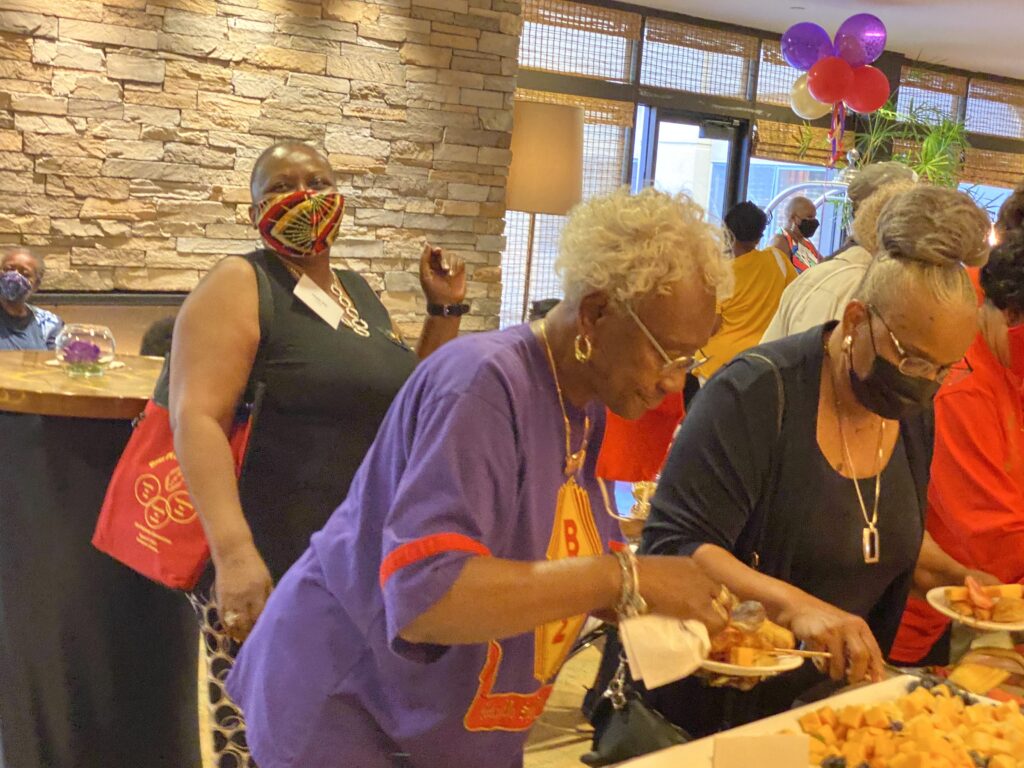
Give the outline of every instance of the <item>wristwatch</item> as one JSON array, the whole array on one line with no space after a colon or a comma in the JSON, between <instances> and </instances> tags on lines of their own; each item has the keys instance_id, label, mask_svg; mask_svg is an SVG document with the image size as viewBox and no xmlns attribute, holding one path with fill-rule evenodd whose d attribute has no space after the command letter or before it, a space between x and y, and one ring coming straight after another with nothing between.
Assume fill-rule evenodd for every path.
<instances>
[{"instance_id":1,"label":"wristwatch","mask_svg":"<svg viewBox=\"0 0 1024 768\"><path fill-rule=\"evenodd\" d=\"M439 317L460 317L469 312L470 306L465 303L446 305L427 303L427 315Z\"/></svg>"}]
</instances>

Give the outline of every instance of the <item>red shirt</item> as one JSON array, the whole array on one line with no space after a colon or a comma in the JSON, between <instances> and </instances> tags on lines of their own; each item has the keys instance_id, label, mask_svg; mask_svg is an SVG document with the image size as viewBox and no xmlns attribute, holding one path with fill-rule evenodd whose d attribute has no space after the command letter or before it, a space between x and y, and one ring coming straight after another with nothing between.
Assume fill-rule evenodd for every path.
<instances>
[{"instance_id":1,"label":"red shirt","mask_svg":"<svg viewBox=\"0 0 1024 768\"><path fill-rule=\"evenodd\" d=\"M605 432L597 464L596 475L602 479L629 482L654 481L664 462L676 428L685 414L682 393L674 393L667 396L660 405L633 421L621 418L608 411Z\"/></svg>"},{"instance_id":2,"label":"red shirt","mask_svg":"<svg viewBox=\"0 0 1024 768\"><path fill-rule=\"evenodd\" d=\"M927 529L945 552L968 568L984 570L1006 583L1024 582L1024 397L1021 379L1002 365L979 334L966 356L974 372L962 381L943 387L935 398L936 436L928 499ZM922 658L942 634L949 622L920 599L910 599L891 654L895 660L912 663Z\"/></svg>"}]
</instances>

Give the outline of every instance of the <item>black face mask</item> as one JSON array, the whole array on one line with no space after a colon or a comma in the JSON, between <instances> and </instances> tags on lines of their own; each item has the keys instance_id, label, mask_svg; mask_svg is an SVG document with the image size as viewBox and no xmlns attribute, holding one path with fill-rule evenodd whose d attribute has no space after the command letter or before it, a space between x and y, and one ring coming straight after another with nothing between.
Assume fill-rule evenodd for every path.
<instances>
[{"instance_id":1,"label":"black face mask","mask_svg":"<svg viewBox=\"0 0 1024 768\"><path fill-rule=\"evenodd\" d=\"M816 233L820 225L819 219L813 218L811 219L806 219L800 222L798 229L803 237L809 239Z\"/></svg>"},{"instance_id":2,"label":"black face mask","mask_svg":"<svg viewBox=\"0 0 1024 768\"><path fill-rule=\"evenodd\" d=\"M875 357L868 375L862 379L853 368L851 346L849 372L850 382L855 396L862 406L885 419L900 420L916 414L931 406L934 397L940 386L939 382L923 378L909 376L900 372L898 366L878 354L872 334L872 345Z\"/></svg>"}]
</instances>

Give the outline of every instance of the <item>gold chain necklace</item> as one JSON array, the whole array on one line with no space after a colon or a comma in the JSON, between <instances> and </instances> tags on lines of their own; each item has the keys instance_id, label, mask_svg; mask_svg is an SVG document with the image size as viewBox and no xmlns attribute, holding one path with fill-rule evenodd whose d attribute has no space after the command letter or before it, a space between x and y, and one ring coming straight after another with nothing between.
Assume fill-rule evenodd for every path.
<instances>
[{"instance_id":1,"label":"gold chain necklace","mask_svg":"<svg viewBox=\"0 0 1024 768\"><path fill-rule=\"evenodd\" d=\"M572 476L581 469L585 461L590 428L589 416L585 414L582 441L579 451L572 452L571 445L571 427L569 418L567 413L551 347L547 336L545 319L540 321L540 329L548 361L554 380L559 403L564 421L565 439L565 451L566 457L564 472L566 476Z\"/></svg>"},{"instance_id":2,"label":"gold chain necklace","mask_svg":"<svg viewBox=\"0 0 1024 768\"><path fill-rule=\"evenodd\" d=\"M351 299L344 291L337 275L334 270L329 268L331 279L330 292L336 299L343 312L342 323L358 335L365 338L370 336L369 327L365 320L363 320ZM306 273L283 259L281 261L297 282Z\"/></svg>"},{"instance_id":3,"label":"gold chain necklace","mask_svg":"<svg viewBox=\"0 0 1024 768\"><path fill-rule=\"evenodd\" d=\"M862 550L865 564L877 564L880 560L880 534L877 527L879 512L881 477L883 467L882 462L884 454L885 418L881 418L877 456L878 468L875 478L875 494L872 515L869 517L845 433L836 377L826 343L825 352L825 362L829 369L836 409L836 415L843 449L850 471L863 518L866 525L862 532Z\"/></svg>"}]
</instances>

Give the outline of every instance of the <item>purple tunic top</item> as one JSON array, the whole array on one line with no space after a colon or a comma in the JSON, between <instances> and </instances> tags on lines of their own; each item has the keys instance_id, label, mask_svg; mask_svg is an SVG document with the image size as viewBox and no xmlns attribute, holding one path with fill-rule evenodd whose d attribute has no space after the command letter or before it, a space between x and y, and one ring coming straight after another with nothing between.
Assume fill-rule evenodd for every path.
<instances>
[{"instance_id":1,"label":"purple tunic top","mask_svg":"<svg viewBox=\"0 0 1024 768\"><path fill-rule=\"evenodd\" d=\"M261 768L353 766L365 768L468 766L520 767L527 733L548 698L554 678L585 617L552 623L533 632L484 644L447 647L407 644L398 633L446 593L470 557L491 556L527 561L599 554L620 537L615 521L606 514L593 474L604 423L603 408L587 406L592 426L589 454L579 480L594 512L592 516L567 503L556 516L565 448L563 420L543 346L525 324L505 331L468 336L448 344L419 366L396 399L344 502L276 588L229 678L228 691L245 712L252 755ZM574 449L579 445L585 413L568 405Z\"/></svg>"}]
</instances>

